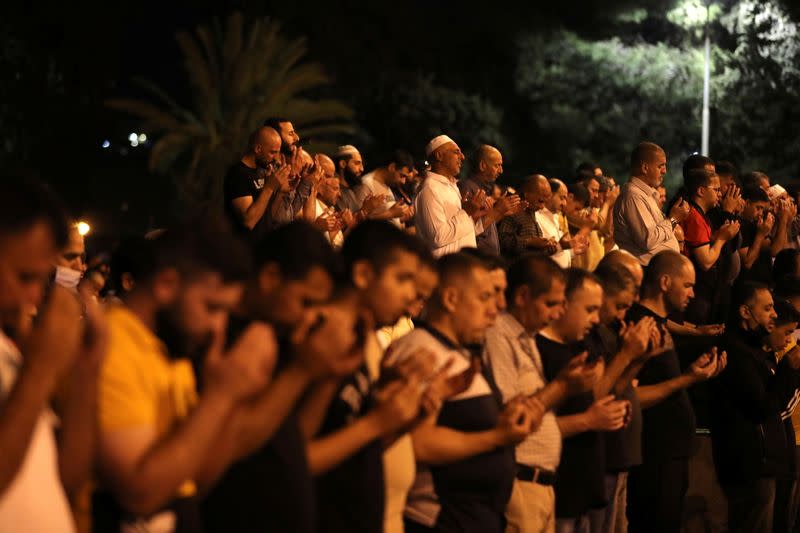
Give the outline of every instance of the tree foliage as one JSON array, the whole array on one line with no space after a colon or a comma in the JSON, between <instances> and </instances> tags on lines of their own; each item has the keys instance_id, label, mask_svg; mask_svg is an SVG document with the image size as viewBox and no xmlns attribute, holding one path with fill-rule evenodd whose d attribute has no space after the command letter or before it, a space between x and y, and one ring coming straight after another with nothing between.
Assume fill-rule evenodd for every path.
<instances>
[{"instance_id":1,"label":"tree foliage","mask_svg":"<svg viewBox=\"0 0 800 533\"><path fill-rule=\"evenodd\" d=\"M193 32L181 31L176 34L190 90L190 97L186 103L180 103L152 81L139 79L137 84L147 93L145 98L112 99L106 103L111 107L134 115L142 119L141 130L157 138L148 157L151 170L172 174L175 178L180 196L192 206L221 205L221 182L225 167L235 161L245 146L249 134L271 116L289 116L303 137L323 140L330 135L351 132L352 109L337 100L310 98L311 93L330 82L321 65L303 61L308 49L304 38L291 39L285 36L279 23L268 19L258 19L247 25L241 13L236 12L228 17L223 27L217 19L210 25L200 24Z\"/></svg>"},{"instance_id":2,"label":"tree foliage","mask_svg":"<svg viewBox=\"0 0 800 533\"><path fill-rule=\"evenodd\" d=\"M535 129L549 136L549 146L541 147L540 165L551 172L570 172L580 160L594 159L612 174L624 173L627 156L632 146L644 139L656 140L673 156L684 155L696 149L699 139L700 104L697 98L702 86L702 59L698 51L672 48L663 44L650 44L643 42L628 45L617 38L594 42L587 41L569 32L561 31L553 34L528 36L520 40L519 49L520 57L516 75L516 87L526 103L525 111Z\"/></svg>"}]
</instances>

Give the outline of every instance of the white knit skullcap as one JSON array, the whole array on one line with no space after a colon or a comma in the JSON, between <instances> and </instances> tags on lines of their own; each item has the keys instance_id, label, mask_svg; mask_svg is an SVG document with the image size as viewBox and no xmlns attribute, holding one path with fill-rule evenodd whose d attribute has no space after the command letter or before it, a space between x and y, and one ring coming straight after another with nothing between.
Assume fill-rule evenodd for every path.
<instances>
[{"instance_id":1,"label":"white knit skullcap","mask_svg":"<svg viewBox=\"0 0 800 533\"><path fill-rule=\"evenodd\" d=\"M348 155L352 156L360 153L356 147L352 145L343 145L338 147L335 155L338 157Z\"/></svg>"},{"instance_id":2,"label":"white knit skullcap","mask_svg":"<svg viewBox=\"0 0 800 533\"><path fill-rule=\"evenodd\" d=\"M456 143L449 136L445 135L439 135L431 140L426 146L425 151L426 156L430 156L434 151L443 145L447 143Z\"/></svg>"},{"instance_id":3,"label":"white knit skullcap","mask_svg":"<svg viewBox=\"0 0 800 533\"><path fill-rule=\"evenodd\" d=\"M768 192L769 200L773 200L787 193L786 189L779 185L780 184L776 184L769 187Z\"/></svg>"}]
</instances>

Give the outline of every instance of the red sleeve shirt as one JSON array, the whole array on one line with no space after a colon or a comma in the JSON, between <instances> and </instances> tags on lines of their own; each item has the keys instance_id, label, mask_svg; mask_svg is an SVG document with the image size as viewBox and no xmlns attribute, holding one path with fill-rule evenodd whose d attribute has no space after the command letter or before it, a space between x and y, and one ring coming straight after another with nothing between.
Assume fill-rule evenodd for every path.
<instances>
[{"instance_id":1,"label":"red sleeve shirt","mask_svg":"<svg viewBox=\"0 0 800 533\"><path fill-rule=\"evenodd\" d=\"M712 232L710 225L707 219L695 206L691 206L689 214L682 224L685 238L685 245L687 253L691 250L705 245L710 244Z\"/></svg>"}]
</instances>

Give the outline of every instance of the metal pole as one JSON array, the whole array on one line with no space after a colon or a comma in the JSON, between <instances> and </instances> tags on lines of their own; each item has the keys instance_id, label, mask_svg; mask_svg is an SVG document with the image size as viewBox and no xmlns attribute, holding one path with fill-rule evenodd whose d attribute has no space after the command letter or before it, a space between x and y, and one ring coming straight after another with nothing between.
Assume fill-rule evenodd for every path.
<instances>
[{"instance_id":1,"label":"metal pole","mask_svg":"<svg viewBox=\"0 0 800 533\"><path fill-rule=\"evenodd\" d=\"M710 7L707 3L707 15L705 29L705 50L704 73L703 99L702 118L702 136L701 151L702 155L708 156L709 152L710 116L709 104L710 96L710 40L709 29Z\"/></svg>"}]
</instances>

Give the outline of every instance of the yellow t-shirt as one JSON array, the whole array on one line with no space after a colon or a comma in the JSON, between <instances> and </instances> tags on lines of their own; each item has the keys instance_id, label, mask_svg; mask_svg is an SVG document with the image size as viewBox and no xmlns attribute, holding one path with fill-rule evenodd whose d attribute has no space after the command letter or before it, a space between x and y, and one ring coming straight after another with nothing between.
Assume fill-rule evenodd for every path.
<instances>
[{"instance_id":1,"label":"yellow t-shirt","mask_svg":"<svg viewBox=\"0 0 800 533\"><path fill-rule=\"evenodd\" d=\"M154 427L159 438L169 433L177 422L185 418L198 400L193 370L190 362L185 359L171 360L164 344L130 311L122 305L111 307L107 312L109 343L108 352L101 369L98 406L100 430L104 432L137 427ZM187 497L194 495L196 491L195 482L188 480L179 487L178 496Z\"/></svg>"},{"instance_id":2,"label":"yellow t-shirt","mask_svg":"<svg viewBox=\"0 0 800 533\"><path fill-rule=\"evenodd\" d=\"M796 440L796 445L800 447L800 408L795 408L791 415L792 424L795 432ZM797 346L797 342L793 338L788 345L784 349L779 352L776 352L776 359L780 362L784 355L796 346Z\"/></svg>"}]
</instances>

